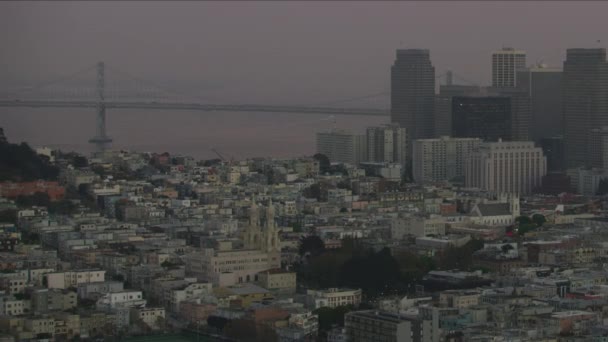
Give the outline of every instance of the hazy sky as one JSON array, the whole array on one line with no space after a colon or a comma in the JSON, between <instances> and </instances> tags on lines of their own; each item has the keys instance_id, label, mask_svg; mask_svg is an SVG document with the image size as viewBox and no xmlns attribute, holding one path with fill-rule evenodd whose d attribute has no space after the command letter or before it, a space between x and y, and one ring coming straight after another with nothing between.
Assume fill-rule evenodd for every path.
<instances>
[{"instance_id":1,"label":"hazy sky","mask_svg":"<svg viewBox=\"0 0 608 342\"><path fill-rule=\"evenodd\" d=\"M389 70L394 58L394 49L401 47L429 48L437 73L450 69L470 80L484 84L489 80L491 50L505 46L513 46L527 51L529 64L541 59L552 65L561 65L566 47L587 47L606 46L608 41L608 2L536 2L526 1L504 2L321 2L179 2L167 1L145 2L70 2L60 3L47 1L24 3L1 1L0 6L0 87L16 84L43 82L103 60L107 64L150 80L174 83L177 87L190 86L197 92L209 92L218 98L235 99L244 102L320 102L388 90Z\"/></svg>"}]
</instances>

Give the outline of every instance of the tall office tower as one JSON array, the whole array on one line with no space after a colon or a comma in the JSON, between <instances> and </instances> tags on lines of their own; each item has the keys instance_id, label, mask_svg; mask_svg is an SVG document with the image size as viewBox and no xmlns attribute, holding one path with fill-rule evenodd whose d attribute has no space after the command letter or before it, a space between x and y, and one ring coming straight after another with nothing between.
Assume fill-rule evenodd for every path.
<instances>
[{"instance_id":1,"label":"tall office tower","mask_svg":"<svg viewBox=\"0 0 608 342\"><path fill-rule=\"evenodd\" d=\"M435 70L430 59L429 50L423 49L399 49L396 54L396 59L391 69L391 122L396 123L407 129L408 149L412 140L433 137L433 124L435 85Z\"/></svg>"},{"instance_id":2,"label":"tall office tower","mask_svg":"<svg viewBox=\"0 0 608 342\"><path fill-rule=\"evenodd\" d=\"M436 139L422 139L413 141L413 153L412 160L414 181L421 184L442 181L447 181L464 176L464 168L465 162L471 153L479 147L481 140L477 138L452 138L444 136Z\"/></svg>"},{"instance_id":3,"label":"tall office tower","mask_svg":"<svg viewBox=\"0 0 608 342\"><path fill-rule=\"evenodd\" d=\"M562 136L554 136L556 137L544 138L540 139L540 145L547 159L547 166L548 172L556 172L563 171L566 169L564 161L564 144Z\"/></svg>"},{"instance_id":4,"label":"tall office tower","mask_svg":"<svg viewBox=\"0 0 608 342\"><path fill-rule=\"evenodd\" d=\"M508 140L512 140L512 121L511 99L508 97L453 97L451 102L451 137L465 137L478 138L488 141L496 141L500 139Z\"/></svg>"},{"instance_id":5,"label":"tall office tower","mask_svg":"<svg viewBox=\"0 0 608 342\"><path fill-rule=\"evenodd\" d=\"M392 124L380 127L368 127L366 133L367 155L367 160L371 162L379 162L398 163L405 167L407 154L407 135L406 128L401 127L397 124Z\"/></svg>"},{"instance_id":6,"label":"tall office tower","mask_svg":"<svg viewBox=\"0 0 608 342\"><path fill-rule=\"evenodd\" d=\"M528 140L530 108L529 97L505 92L504 87L498 95L484 96L452 97L451 106L451 117L443 120L448 122L451 127L451 137L474 137L489 141L496 141L500 138L506 140L515 140L524 141ZM446 122L439 125L445 131Z\"/></svg>"},{"instance_id":7,"label":"tall office tower","mask_svg":"<svg viewBox=\"0 0 608 342\"><path fill-rule=\"evenodd\" d=\"M542 177L547 174L546 159L541 148L535 146L534 142L528 141L520 141L504 142L499 140L498 142L482 143L477 151L473 152L467 160L465 168L465 186L470 187L475 187L498 194L509 193L525 195L530 193L535 189L541 186Z\"/></svg>"},{"instance_id":8,"label":"tall office tower","mask_svg":"<svg viewBox=\"0 0 608 342\"><path fill-rule=\"evenodd\" d=\"M517 70L517 82L516 87L527 94L530 99L530 140L539 141L544 138L549 138L563 134L562 97L562 70L558 68L551 68L541 64L521 70Z\"/></svg>"},{"instance_id":9,"label":"tall office tower","mask_svg":"<svg viewBox=\"0 0 608 342\"><path fill-rule=\"evenodd\" d=\"M588 139L591 129L608 125L608 62L606 58L606 48L585 49L577 48L567 50L567 56L563 68L563 94L562 101L563 105L565 154L566 162L569 167L583 166L586 162Z\"/></svg>"},{"instance_id":10,"label":"tall office tower","mask_svg":"<svg viewBox=\"0 0 608 342\"><path fill-rule=\"evenodd\" d=\"M608 170L608 126L602 126L604 127L596 128L592 129L589 136L588 155L587 159L588 161L588 165L594 168L602 168Z\"/></svg>"},{"instance_id":11,"label":"tall office tower","mask_svg":"<svg viewBox=\"0 0 608 342\"><path fill-rule=\"evenodd\" d=\"M434 137L436 138L444 136L452 136L452 98L455 96L481 96L481 89L479 86L457 85L450 84L448 85L440 85L440 90L439 94L435 96L434 113Z\"/></svg>"},{"instance_id":12,"label":"tall office tower","mask_svg":"<svg viewBox=\"0 0 608 342\"><path fill-rule=\"evenodd\" d=\"M526 52L512 48L504 48L492 53L492 87L516 87L516 72L518 69L522 69L526 67Z\"/></svg>"},{"instance_id":13,"label":"tall office tower","mask_svg":"<svg viewBox=\"0 0 608 342\"><path fill-rule=\"evenodd\" d=\"M346 163L355 165L366 160L366 149L365 136L363 135L356 134L350 131L333 129L333 130L326 132L320 132L316 133L316 144L317 152L326 155L331 162L335 162Z\"/></svg>"}]
</instances>

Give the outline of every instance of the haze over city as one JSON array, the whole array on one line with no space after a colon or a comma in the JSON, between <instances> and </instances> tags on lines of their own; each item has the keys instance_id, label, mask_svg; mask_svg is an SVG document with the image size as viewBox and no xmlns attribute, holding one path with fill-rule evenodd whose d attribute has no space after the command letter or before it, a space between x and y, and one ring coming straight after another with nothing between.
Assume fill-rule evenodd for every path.
<instances>
[{"instance_id":1,"label":"haze over city","mask_svg":"<svg viewBox=\"0 0 608 342\"><path fill-rule=\"evenodd\" d=\"M608 322L608 2L512 1L367 1L248 1L18 2L0 1L0 334L0 342L65 341L180 342L223 341L256 342L606 342Z\"/></svg>"},{"instance_id":2,"label":"haze over city","mask_svg":"<svg viewBox=\"0 0 608 342\"><path fill-rule=\"evenodd\" d=\"M450 69L468 82L486 85L490 82L490 53L504 46L513 46L527 51L528 64L540 62L561 68L567 47L599 47L598 40L604 40L608 25L604 18L608 5L602 2L448 2L286 2L149 2L128 2L0 3L3 51L0 57L0 89L37 85L63 76L100 61L136 76L214 103L319 104L388 91L390 87L390 67L398 48L429 48L437 76ZM209 146L223 147L236 156L310 154L314 149L314 132L329 126L327 115L300 115L229 113L196 113L109 110L108 129L118 147L139 147L152 150L158 149L158 137L162 136L167 150L211 157ZM15 141L28 140L35 144L87 150L87 140L93 132L94 112L90 110L0 108L0 124ZM336 117L336 127L360 129L384 119ZM385 95L358 105L388 107L389 100ZM294 142L292 151L276 149L277 144L290 139ZM67 129L70 123L85 128L77 132ZM289 129L289 135L281 134L281 128Z\"/></svg>"}]
</instances>

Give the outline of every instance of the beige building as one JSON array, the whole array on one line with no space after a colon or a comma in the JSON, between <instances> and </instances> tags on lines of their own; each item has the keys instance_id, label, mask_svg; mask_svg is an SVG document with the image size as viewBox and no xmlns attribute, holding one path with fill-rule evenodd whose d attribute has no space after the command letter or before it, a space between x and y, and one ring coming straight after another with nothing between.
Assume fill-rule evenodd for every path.
<instances>
[{"instance_id":1,"label":"beige building","mask_svg":"<svg viewBox=\"0 0 608 342\"><path fill-rule=\"evenodd\" d=\"M264 228L260 222L260 211L254 201L250 209L250 222L243 235L244 249L234 249L230 246L224 244L222 248L206 248L199 252L192 253L186 257L186 274L196 277L200 281L210 282L215 286L229 286L239 283L255 281L258 273L262 271L280 267L280 241L278 233L278 228L274 219L274 208L271 202L266 209Z\"/></svg>"},{"instance_id":2,"label":"beige building","mask_svg":"<svg viewBox=\"0 0 608 342\"><path fill-rule=\"evenodd\" d=\"M30 332L35 335L42 334L50 334L52 337L55 333L55 322L54 318L42 317L36 317L32 318L25 319L24 326L25 330Z\"/></svg>"},{"instance_id":3,"label":"beige building","mask_svg":"<svg viewBox=\"0 0 608 342\"><path fill-rule=\"evenodd\" d=\"M101 282L105 280L105 270L95 269L90 270L79 270L60 272L54 272L46 274L47 280L47 287L52 288L65 289L71 287L77 288L79 284L97 282Z\"/></svg>"},{"instance_id":4,"label":"beige building","mask_svg":"<svg viewBox=\"0 0 608 342\"><path fill-rule=\"evenodd\" d=\"M540 187L542 178L547 172L546 158L541 148L535 146L533 141L513 141L507 142L500 140L496 142L487 142L480 145L479 149L470 155L467 161L465 171L465 183L467 187L472 187L496 193L507 193L524 195L532 193L535 188Z\"/></svg>"},{"instance_id":5,"label":"beige building","mask_svg":"<svg viewBox=\"0 0 608 342\"><path fill-rule=\"evenodd\" d=\"M440 293L439 304L443 307L448 307L462 309L477 305L479 304L480 293L476 291L447 290Z\"/></svg>"},{"instance_id":6,"label":"beige building","mask_svg":"<svg viewBox=\"0 0 608 342\"><path fill-rule=\"evenodd\" d=\"M271 269L259 273L258 276L259 285L269 290L274 291L272 290L291 292L295 292L296 286L296 273L287 271L280 269Z\"/></svg>"},{"instance_id":7,"label":"beige building","mask_svg":"<svg viewBox=\"0 0 608 342\"><path fill-rule=\"evenodd\" d=\"M481 139L475 138L452 138L445 136L435 139L422 139L413 141L412 158L413 177L416 182L422 184L432 182L448 181L455 178L464 176L465 167L465 163L470 154L478 148L481 143Z\"/></svg>"}]
</instances>

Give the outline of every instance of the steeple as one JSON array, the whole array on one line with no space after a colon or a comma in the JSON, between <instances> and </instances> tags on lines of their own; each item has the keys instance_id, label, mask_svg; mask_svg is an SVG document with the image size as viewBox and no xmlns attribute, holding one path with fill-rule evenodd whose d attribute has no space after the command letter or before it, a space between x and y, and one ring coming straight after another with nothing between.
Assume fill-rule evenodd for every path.
<instances>
[{"instance_id":1,"label":"steeple","mask_svg":"<svg viewBox=\"0 0 608 342\"><path fill-rule=\"evenodd\" d=\"M255 194L252 198L252 203L249 210L249 223L250 227L259 227L260 221L260 216L259 209L256 203L256 199Z\"/></svg>"},{"instance_id":2,"label":"steeple","mask_svg":"<svg viewBox=\"0 0 608 342\"><path fill-rule=\"evenodd\" d=\"M270 229L275 227L275 222L274 220L275 216L274 207L272 203L272 199L270 199L266 210L266 229Z\"/></svg>"}]
</instances>

